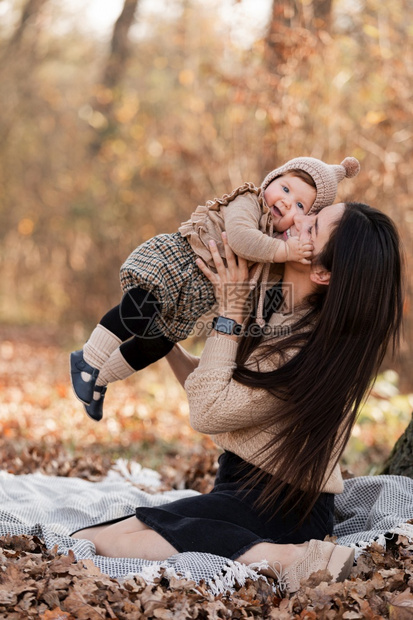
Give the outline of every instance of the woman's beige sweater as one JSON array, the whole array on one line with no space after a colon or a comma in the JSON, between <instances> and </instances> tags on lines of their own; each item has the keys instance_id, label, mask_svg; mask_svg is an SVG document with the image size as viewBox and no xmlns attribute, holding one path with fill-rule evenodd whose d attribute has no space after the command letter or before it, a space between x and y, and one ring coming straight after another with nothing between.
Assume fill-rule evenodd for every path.
<instances>
[{"instance_id":1,"label":"woman's beige sweater","mask_svg":"<svg viewBox=\"0 0 413 620\"><path fill-rule=\"evenodd\" d=\"M212 331L206 342L198 367L188 377L185 384L190 410L190 419L192 427L199 432L212 435L215 443L223 449L231 451L250 463L258 465L257 454L271 438L270 431L264 428L264 419L267 424L268 414L276 410L279 400L265 389L245 386L233 379L238 342ZM343 490L343 481L339 465L334 466L332 461L325 475L321 491L340 494ZM268 323L275 330L285 330L293 321L297 320L297 314L288 316L274 313ZM258 370L268 371L276 369L277 360L268 360L258 362L251 357L248 364ZM269 471L273 473L282 479L282 471ZM272 426L271 434L277 431Z\"/></svg>"}]
</instances>

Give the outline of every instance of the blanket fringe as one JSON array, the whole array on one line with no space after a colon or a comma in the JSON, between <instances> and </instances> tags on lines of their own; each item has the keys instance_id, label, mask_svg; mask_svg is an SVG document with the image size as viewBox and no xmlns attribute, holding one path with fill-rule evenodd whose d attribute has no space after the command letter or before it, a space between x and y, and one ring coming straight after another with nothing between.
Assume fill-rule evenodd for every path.
<instances>
[{"instance_id":1,"label":"blanket fringe","mask_svg":"<svg viewBox=\"0 0 413 620\"><path fill-rule=\"evenodd\" d=\"M236 561L229 560L227 565L222 568L219 574L214 575L214 577L208 581L207 585L213 595L223 594L227 592L234 592L236 584L243 586L247 579L258 580L256 579L262 578L268 583L266 577L258 572L261 568L268 568L268 562L264 561L263 562L246 565Z\"/></svg>"},{"instance_id":2,"label":"blanket fringe","mask_svg":"<svg viewBox=\"0 0 413 620\"><path fill-rule=\"evenodd\" d=\"M413 524L409 523L403 523L398 526L394 528L392 528L389 532L392 534L398 534L402 535L406 537L411 541L413 541Z\"/></svg>"},{"instance_id":3,"label":"blanket fringe","mask_svg":"<svg viewBox=\"0 0 413 620\"><path fill-rule=\"evenodd\" d=\"M152 564L144 566L137 572L129 573L116 579L121 583L123 583L127 581L132 580L136 577L140 577L147 583L151 585L155 583L155 579L161 577L161 569L169 569L168 565L165 561L158 564Z\"/></svg>"},{"instance_id":4,"label":"blanket fringe","mask_svg":"<svg viewBox=\"0 0 413 620\"><path fill-rule=\"evenodd\" d=\"M355 549L355 560L357 560L373 542L381 545L385 550L387 545L387 541L392 539L395 534L398 534L406 537L413 542L413 524L407 523L401 523L400 525L389 530L388 534L380 534L379 536L375 537L369 541L364 541L360 540L357 544L353 543L349 546Z\"/></svg>"},{"instance_id":5,"label":"blanket fringe","mask_svg":"<svg viewBox=\"0 0 413 620\"><path fill-rule=\"evenodd\" d=\"M260 578L269 583L266 577L257 571L261 569L268 568L268 562L265 561L248 565L229 560L227 565L222 568L220 572L207 582L207 586L211 593L215 596L220 594L233 593L237 585L244 586L247 578L255 581ZM136 577L141 577L147 584L154 584L156 579L161 577L161 570L164 569L164 575L167 579L172 577L178 579L194 580L194 577L189 569L182 573L177 571L165 561L158 564L145 566L137 573L130 573L122 577L118 577L118 581L122 583Z\"/></svg>"}]
</instances>

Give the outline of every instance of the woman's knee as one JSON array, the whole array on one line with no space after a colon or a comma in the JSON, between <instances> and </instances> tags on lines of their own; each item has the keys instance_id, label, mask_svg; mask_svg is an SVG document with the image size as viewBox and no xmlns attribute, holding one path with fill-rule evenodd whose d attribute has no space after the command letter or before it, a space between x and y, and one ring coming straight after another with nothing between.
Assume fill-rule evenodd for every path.
<instances>
[{"instance_id":1,"label":"woman's knee","mask_svg":"<svg viewBox=\"0 0 413 620\"><path fill-rule=\"evenodd\" d=\"M177 553L177 550L160 535L149 528L139 530L118 532L112 531L107 531L99 533L94 540L97 554L109 557L131 557L154 561L161 561Z\"/></svg>"},{"instance_id":2,"label":"woman's knee","mask_svg":"<svg viewBox=\"0 0 413 620\"><path fill-rule=\"evenodd\" d=\"M104 556L111 556L115 540L120 536L114 537L112 532L108 532L108 528L106 528L105 532L101 531L96 534L93 541L96 549L96 554Z\"/></svg>"},{"instance_id":3,"label":"woman's knee","mask_svg":"<svg viewBox=\"0 0 413 620\"><path fill-rule=\"evenodd\" d=\"M123 556L128 549L128 545L131 535L137 535L144 531L148 531L150 528L135 517L130 517L108 526L97 532L93 540L98 554L111 557L118 557Z\"/></svg>"}]
</instances>

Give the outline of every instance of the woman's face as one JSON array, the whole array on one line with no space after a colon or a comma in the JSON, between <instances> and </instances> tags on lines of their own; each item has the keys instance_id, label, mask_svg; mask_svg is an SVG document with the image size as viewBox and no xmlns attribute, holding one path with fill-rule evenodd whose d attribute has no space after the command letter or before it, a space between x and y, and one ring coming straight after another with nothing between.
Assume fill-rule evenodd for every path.
<instances>
[{"instance_id":1,"label":"woman's face","mask_svg":"<svg viewBox=\"0 0 413 620\"><path fill-rule=\"evenodd\" d=\"M313 260L322 251L330 236L332 228L337 221L342 218L345 208L345 203L339 203L324 208L317 215L304 215L300 214L295 216L294 221L294 225L291 230L291 234L298 236L304 240L310 240L313 244L314 248L313 253Z\"/></svg>"}]
</instances>

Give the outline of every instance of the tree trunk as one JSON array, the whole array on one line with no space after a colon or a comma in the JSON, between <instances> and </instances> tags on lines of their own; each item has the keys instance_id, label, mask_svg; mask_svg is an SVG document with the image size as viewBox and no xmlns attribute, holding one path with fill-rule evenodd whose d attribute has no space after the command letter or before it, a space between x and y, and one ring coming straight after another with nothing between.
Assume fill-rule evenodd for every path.
<instances>
[{"instance_id":1,"label":"tree trunk","mask_svg":"<svg viewBox=\"0 0 413 620\"><path fill-rule=\"evenodd\" d=\"M273 0L272 7L272 13L266 39L266 51L267 61L270 65L270 68L276 71L278 66L287 60L293 51L289 42L296 29L304 29L317 36L321 30L329 30L331 24L332 4L332 0L313 0L309 2L303 2L303 0Z\"/></svg>"},{"instance_id":2,"label":"tree trunk","mask_svg":"<svg viewBox=\"0 0 413 620\"><path fill-rule=\"evenodd\" d=\"M286 41L288 38L288 31L292 29L300 26L301 16L300 7L300 3L293 0L273 0L272 7L272 12L266 38L265 51L266 63L272 73L279 74L281 65L287 60L291 52L291 48Z\"/></svg>"},{"instance_id":3,"label":"tree trunk","mask_svg":"<svg viewBox=\"0 0 413 620\"><path fill-rule=\"evenodd\" d=\"M43 6L48 0L27 0L22 10L21 17L19 22L8 44L8 52L12 49L19 48L26 30L30 25L36 15L40 12Z\"/></svg>"},{"instance_id":4,"label":"tree trunk","mask_svg":"<svg viewBox=\"0 0 413 620\"><path fill-rule=\"evenodd\" d=\"M118 90L124 76L130 51L129 46L129 32L134 20L139 0L124 0L123 8L121 13L115 23L112 36L110 53L108 57L101 81L97 89L97 94L92 103L92 108L103 116L104 122L96 130L90 144L91 149L93 153L97 153L101 148L106 137L112 135L116 128L116 121L113 114L117 96L119 96Z\"/></svg>"},{"instance_id":5,"label":"tree trunk","mask_svg":"<svg viewBox=\"0 0 413 620\"><path fill-rule=\"evenodd\" d=\"M313 9L314 25L317 30L329 30L331 25L332 0L314 0L312 4L313 5Z\"/></svg>"},{"instance_id":6,"label":"tree trunk","mask_svg":"<svg viewBox=\"0 0 413 620\"><path fill-rule=\"evenodd\" d=\"M102 82L104 86L111 89L115 88L120 82L125 71L127 59L129 55L129 43L128 39L129 31L134 21L136 9L137 11L138 0L124 0L123 9L114 26L111 43L111 50L105 70Z\"/></svg>"},{"instance_id":7,"label":"tree trunk","mask_svg":"<svg viewBox=\"0 0 413 620\"><path fill-rule=\"evenodd\" d=\"M382 474L397 475L401 475L413 478L413 412L412 414L412 419L402 436L397 441L387 461L384 465L380 473Z\"/></svg>"}]
</instances>

